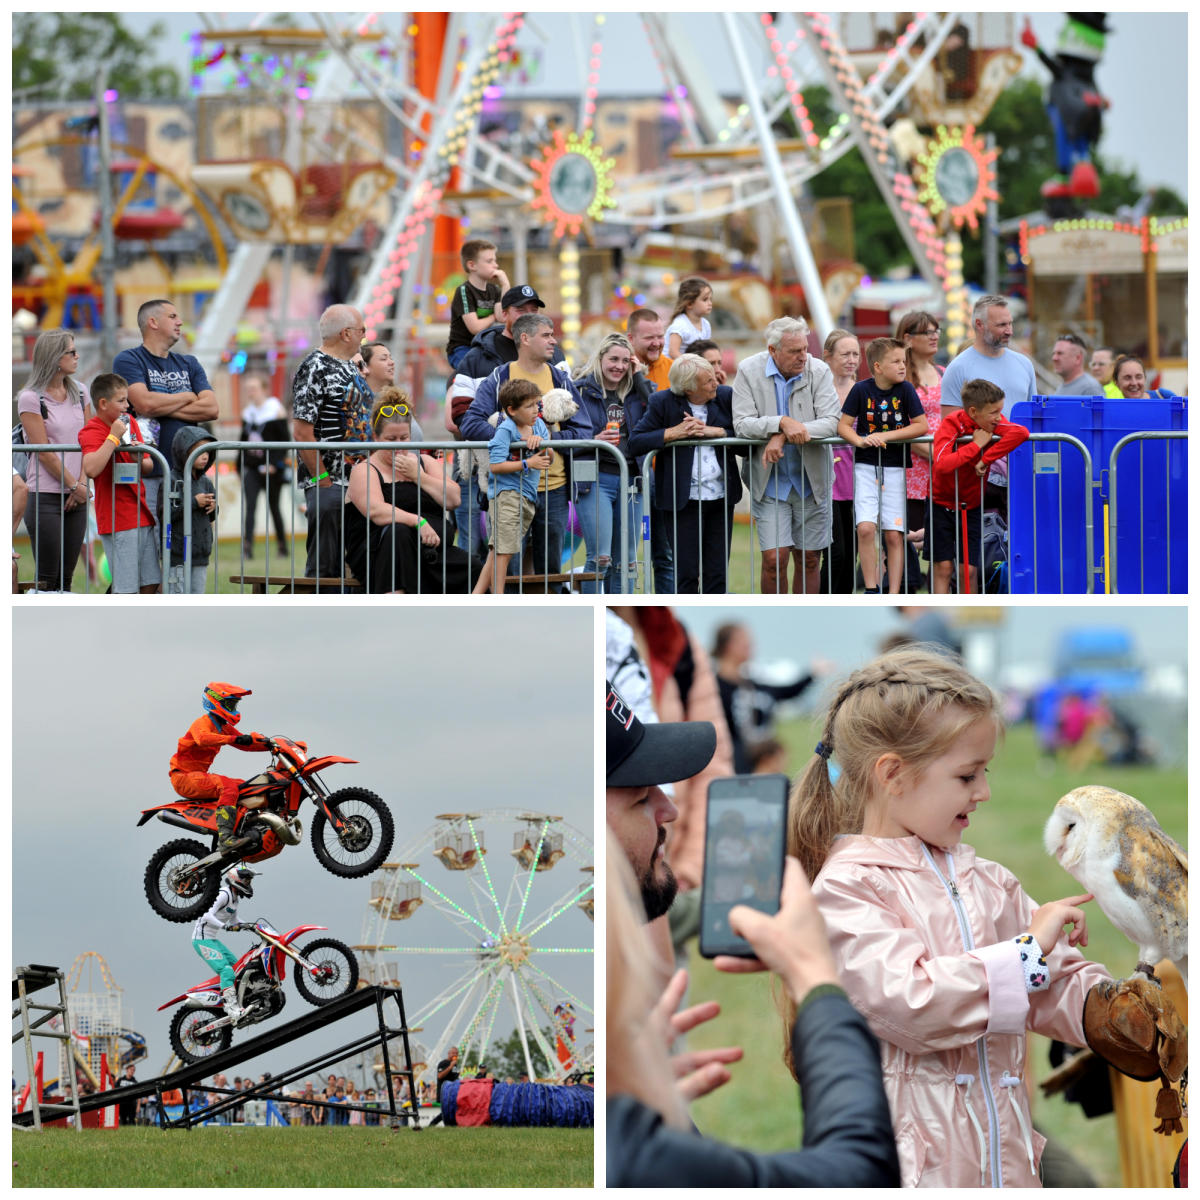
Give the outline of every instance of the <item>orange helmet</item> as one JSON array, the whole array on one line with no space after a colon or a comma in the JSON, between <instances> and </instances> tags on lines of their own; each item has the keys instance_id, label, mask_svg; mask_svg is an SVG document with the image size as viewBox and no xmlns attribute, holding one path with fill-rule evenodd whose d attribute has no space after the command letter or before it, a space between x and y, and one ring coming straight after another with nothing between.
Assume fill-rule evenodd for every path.
<instances>
[{"instance_id":1,"label":"orange helmet","mask_svg":"<svg viewBox=\"0 0 1200 1200\"><path fill-rule=\"evenodd\" d=\"M226 683L218 682L211 682L206 687L203 694L203 703L205 710L221 722L225 722L235 725L240 721L240 715L237 710L240 698L253 694L250 690Z\"/></svg>"}]
</instances>

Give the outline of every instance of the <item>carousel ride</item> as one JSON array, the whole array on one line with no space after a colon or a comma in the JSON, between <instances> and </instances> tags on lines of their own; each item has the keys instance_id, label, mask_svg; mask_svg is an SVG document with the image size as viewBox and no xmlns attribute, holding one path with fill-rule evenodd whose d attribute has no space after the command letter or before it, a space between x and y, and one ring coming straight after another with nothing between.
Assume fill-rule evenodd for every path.
<instances>
[{"instance_id":1,"label":"carousel ride","mask_svg":"<svg viewBox=\"0 0 1200 1200\"><path fill-rule=\"evenodd\" d=\"M516 808L497 808L468 813L445 813L373 878L359 953L363 984L397 982L404 986L416 1078L432 1085L449 1046L456 1045L465 1071L485 1062L498 1041L497 1028L515 1027L529 1079L556 1083L593 1064L593 1049L588 1036L592 1022L592 931L580 915L594 921L593 841L559 817ZM379 1075L383 1063L366 1064ZM403 1056L399 1042L390 1053ZM573 975L571 988L560 977Z\"/></svg>"}]
</instances>

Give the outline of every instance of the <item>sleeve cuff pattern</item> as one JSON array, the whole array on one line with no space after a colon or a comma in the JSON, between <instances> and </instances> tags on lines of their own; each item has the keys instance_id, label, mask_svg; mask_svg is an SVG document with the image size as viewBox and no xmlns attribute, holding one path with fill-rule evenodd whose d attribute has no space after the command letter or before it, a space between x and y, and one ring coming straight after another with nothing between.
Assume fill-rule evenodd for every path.
<instances>
[{"instance_id":1,"label":"sleeve cuff pattern","mask_svg":"<svg viewBox=\"0 0 1200 1200\"><path fill-rule=\"evenodd\" d=\"M1026 933L1018 936L1014 940L1018 948L1023 969L1027 993L1045 990L1049 988L1049 974L1047 961L1041 952L1039 945L1031 934Z\"/></svg>"}]
</instances>

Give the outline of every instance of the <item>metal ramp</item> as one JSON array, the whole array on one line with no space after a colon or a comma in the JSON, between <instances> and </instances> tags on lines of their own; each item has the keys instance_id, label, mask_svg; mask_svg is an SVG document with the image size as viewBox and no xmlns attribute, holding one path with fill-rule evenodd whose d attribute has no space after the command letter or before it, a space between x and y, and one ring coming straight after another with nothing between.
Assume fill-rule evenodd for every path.
<instances>
[{"instance_id":1,"label":"metal ramp","mask_svg":"<svg viewBox=\"0 0 1200 1200\"><path fill-rule=\"evenodd\" d=\"M360 1052L380 1046L387 1081L388 1107L368 1110L395 1127L411 1119L413 1128L421 1129L419 1107L414 1106L410 1114L400 1112L392 1080L398 1076L408 1078L410 1103L417 1095L401 988L376 985L361 989L209 1057L199 1064L188 1064L168 1074L83 1098L72 1111L85 1112L138 1098L155 1096L163 1129L190 1128L250 1100L273 1100L294 1103L296 1098L278 1095L275 1090ZM377 1016L376 1029L285 1072L277 1074L267 1083L235 1093L222 1089L218 1100L192 1112L188 1094L204 1078L230 1070L244 1062L294 1042L301 1037L373 1007ZM184 1108L179 1118L167 1118L164 1093L181 1090ZM388 1040L400 1037L406 1059L402 1069L393 1069L389 1058ZM400 1028L389 1028L384 1012L384 1000L394 1000L399 1012ZM329 1106L322 1101L304 1101L305 1105L351 1111L362 1106L344 1104ZM31 1113L14 1114L14 1124L33 1125L36 1109ZM19 968L23 970L55 971L55 968ZM215 1088L202 1088L206 1093L219 1094Z\"/></svg>"},{"instance_id":2,"label":"metal ramp","mask_svg":"<svg viewBox=\"0 0 1200 1200\"><path fill-rule=\"evenodd\" d=\"M73 1071L69 1072L72 1103L44 1103L38 1097L32 1038L43 1037L70 1043L70 1020L68 1015L64 973L59 968L37 964L15 967L13 975L13 1001L19 1005L13 1012L12 1020L21 1019L21 1031L11 1037L14 1045L19 1039L24 1041L29 1078L31 1109L13 1116L14 1126L42 1131L43 1114L50 1114L50 1120L74 1115L76 1129L82 1131L81 1106ZM29 1001L28 996L56 984L58 988L59 1004L48 1004ZM62 1030L45 1029L41 1027L57 1016L61 1018ZM30 1022L30 1010L42 1011L43 1015Z\"/></svg>"}]
</instances>

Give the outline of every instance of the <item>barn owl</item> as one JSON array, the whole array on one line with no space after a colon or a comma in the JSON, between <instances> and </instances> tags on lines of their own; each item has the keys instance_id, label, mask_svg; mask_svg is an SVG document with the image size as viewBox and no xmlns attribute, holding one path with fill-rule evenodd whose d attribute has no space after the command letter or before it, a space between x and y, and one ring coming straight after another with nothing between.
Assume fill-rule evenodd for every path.
<instances>
[{"instance_id":1,"label":"barn owl","mask_svg":"<svg viewBox=\"0 0 1200 1200\"><path fill-rule=\"evenodd\" d=\"M1188 864L1186 851L1165 834L1149 810L1135 798L1105 787L1085 786L1073 790L1059 800L1044 830L1045 849L1094 896L1106 917L1139 948L1138 970L1152 976L1154 965L1165 958L1177 965L1187 986L1188 920L1187 906Z\"/></svg>"}]
</instances>

